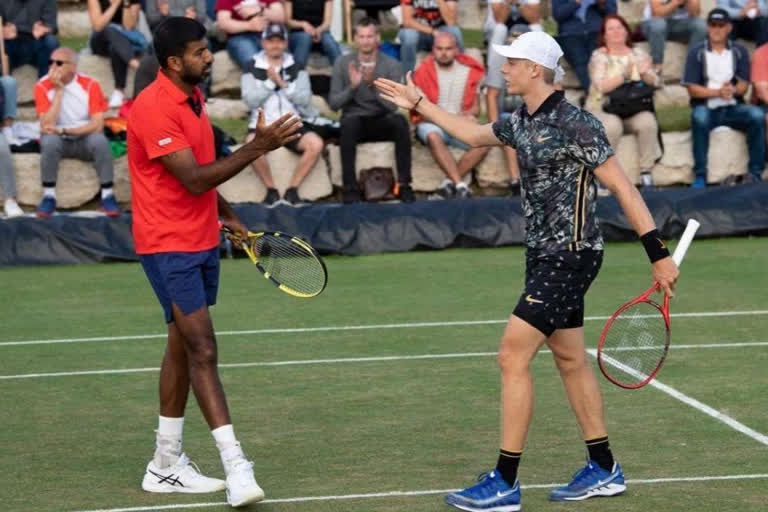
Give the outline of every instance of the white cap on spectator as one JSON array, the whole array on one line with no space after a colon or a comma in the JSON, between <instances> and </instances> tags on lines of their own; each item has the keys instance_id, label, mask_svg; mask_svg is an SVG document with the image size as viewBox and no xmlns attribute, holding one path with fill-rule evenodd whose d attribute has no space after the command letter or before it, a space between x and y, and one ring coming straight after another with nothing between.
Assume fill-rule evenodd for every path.
<instances>
[{"instance_id":1,"label":"white cap on spectator","mask_svg":"<svg viewBox=\"0 0 768 512\"><path fill-rule=\"evenodd\" d=\"M561 80L564 74L563 70L558 64L559 59L563 56L563 52L559 45L554 38L545 32L541 31L530 31L522 34L518 37L510 45L501 45L493 44L493 50L502 56L507 58L522 59L529 60L544 67L555 71L555 81L557 82Z\"/></svg>"}]
</instances>

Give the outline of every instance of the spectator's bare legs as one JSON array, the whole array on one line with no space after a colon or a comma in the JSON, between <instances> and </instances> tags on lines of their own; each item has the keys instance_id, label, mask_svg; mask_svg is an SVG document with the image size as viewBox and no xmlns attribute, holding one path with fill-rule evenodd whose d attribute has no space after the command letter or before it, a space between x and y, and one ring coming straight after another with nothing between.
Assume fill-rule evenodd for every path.
<instances>
[{"instance_id":1,"label":"spectator's bare legs","mask_svg":"<svg viewBox=\"0 0 768 512\"><path fill-rule=\"evenodd\" d=\"M457 166L459 176L463 177L467 174L485 158L490 150L490 147L475 147L469 149L463 154L458 163Z\"/></svg>"},{"instance_id":2,"label":"spectator's bare legs","mask_svg":"<svg viewBox=\"0 0 768 512\"><path fill-rule=\"evenodd\" d=\"M264 155L251 163L251 166L262 181L267 189L276 189L271 173L271 172L266 155ZM245 139L246 143L252 140L256 136L253 134L248 134Z\"/></svg>"},{"instance_id":3,"label":"spectator's bare legs","mask_svg":"<svg viewBox=\"0 0 768 512\"><path fill-rule=\"evenodd\" d=\"M519 168L516 156L515 150L505 145L503 148L505 155L507 163L507 167L510 177L511 181L519 181L520 177Z\"/></svg>"},{"instance_id":4,"label":"spectator's bare legs","mask_svg":"<svg viewBox=\"0 0 768 512\"><path fill-rule=\"evenodd\" d=\"M183 314L175 302L172 307L174 321L184 343L188 364L191 385L200 408L211 430L222 426L231 424L226 398L219 378L217 366L217 347L212 324L207 305L187 315Z\"/></svg>"},{"instance_id":5,"label":"spectator's bare legs","mask_svg":"<svg viewBox=\"0 0 768 512\"><path fill-rule=\"evenodd\" d=\"M565 388L570 403L582 430L584 440L600 438L606 436L602 397L595 375L587 358L584 343L584 335L583 328L574 328L570 329L561 329L554 332L546 342L551 350Z\"/></svg>"},{"instance_id":6,"label":"spectator's bare legs","mask_svg":"<svg viewBox=\"0 0 768 512\"><path fill-rule=\"evenodd\" d=\"M522 452L523 450L533 410L533 383L530 371L530 363L546 338L543 333L518 317L511 315L501 340L498 355L498 362L501 373L501 436L500 449L512 452Z\"/></svg>"},{"instance_id":7,"label":"spectator's bare legs","mask_svg":"<svg viewBox=\"0 0 768 512\"><path fill-rule=\"evenodd\" d=\"M436 162L447 176L450 179L455 183L461 182L461 176L456 161L439 133L433 132L427 135L427 142L431 153Z\"/></svg>"},{"instance_id":8,"label":"spectator's bare legs","mask_svg":"<svg viewBox=\"0 0 768 512\"><path fill-rule=\"evenodd\" d=\"M301 137L297 146L302 153L299 161L297 165L290 183L289 188L293 187L297 188L314 166L320 157L323 149L324 143L321 137L312 132L308 132Z\"/></svg>"},{"instance_id":9,"label":"spectator's bare legs","mask_svg":"<svg viewBox=\"0 0 768 512\"><path fill-rule=\"evenodd\" d=\"M184 339L175 323L169 323L168 328L168 340L165 353L160 372L159 392L160 400L160 416L175 418L183 417L190 387L189 368Z\"/></svg>"}]
</instances>

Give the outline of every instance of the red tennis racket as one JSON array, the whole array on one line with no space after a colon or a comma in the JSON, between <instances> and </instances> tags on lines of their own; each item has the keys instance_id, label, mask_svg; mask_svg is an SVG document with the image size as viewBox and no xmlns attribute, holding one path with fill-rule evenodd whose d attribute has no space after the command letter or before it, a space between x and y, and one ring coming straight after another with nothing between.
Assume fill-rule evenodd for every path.
<instances>
[{"instance_id":1,"label":"red tennis racket","mask_svg":"<svg viewBox=\"0 0 768 512\"><path fill-rule=\"evenodd\" d=\"M626 389L637 389L649 383L659 372L668 353L671 329L669 310L669 296L665 294L661 305L650 297L661 288L657 282L648 290L636 298L622 305L607 322L600 337L597 353L597 357L600 370L607 379L616 385ZM672 257L676 264L680 265L700 224L696 220L690 219Z\"/></svg>"}]
</instances>

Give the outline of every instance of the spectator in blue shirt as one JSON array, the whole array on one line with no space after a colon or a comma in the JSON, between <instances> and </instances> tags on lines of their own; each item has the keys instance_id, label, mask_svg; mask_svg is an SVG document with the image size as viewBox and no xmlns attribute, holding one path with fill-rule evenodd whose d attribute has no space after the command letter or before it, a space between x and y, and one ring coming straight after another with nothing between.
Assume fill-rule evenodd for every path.
<instances>
[{"instance_id":1,"label":"spectator in blue shirt","mask_svg":"<svg viewBox=\"0 0 768 512\"><path fill-rule=\"evenodd\" d=\"M692 131L695 180L692 186L696 188L706 188L707 163L710 130L718 126L727 126L746 133L749 156L747 181L760 182L763 169L766 144L764 115L760 107L744 104L743 98L749 86L750 78L750 61L748 52L745 47L728 39L733 25L726 10L714 8L707 17L707 41L693 47L687 56L682 84L688 88L692 109Z\"/></svg>"},{"instance_id":2,"label":"spectator in blue shirt","mask_svg":"<svg viewBox=\"0 0 768 512\"><path fill-rule=\"evenodd\" d=\"M743 39L753 41L760 46L768 41L768 2L765 0L717 0L717 7L727 11L732 21L733 29L731 33L731 39Z\"/></svg>"},{"instance_id":3,"label":"spectator in blue shirt","mask_svg":"<svg viewBox=\"0 0 768 512\"><path fill-rule=\"evenodd\" d=\"M584 91L589 91L590 79L588 71L588 63L593 51L597 48L598 36L604 15L618 12L616 0L552 0L553 15L558 24L558 35L557 39L566 59L574 70Z\"/></svg>"}]
</instances>

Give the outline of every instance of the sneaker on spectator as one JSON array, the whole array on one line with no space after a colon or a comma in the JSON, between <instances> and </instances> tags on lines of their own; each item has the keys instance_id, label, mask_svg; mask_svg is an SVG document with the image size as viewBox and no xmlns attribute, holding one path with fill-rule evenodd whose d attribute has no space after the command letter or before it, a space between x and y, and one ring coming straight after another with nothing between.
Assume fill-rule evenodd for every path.
<instances>
[{"instance_id":1,"label":"sneaker on spectator","mask_svg":"<svg viewBox=\"0 0 768 512\"><path fill-rule=\"evenodd\" d=\"M473 195L471 190L465 183L461 182L455 187L456 195L457 199L470 199Z\"/></svg>"},{"instance_id":2,"label":"sneaker on spectator","mask_svg":"<svg viewBox=\"0 0 768 512\"><path fill-rule=\"evenodd\" d=\"M272 188L268 188L263 204L268 207L272 207L276 205L281 199L279 193L276 189Z\"/></svg>"},{"instance_id":3,"label":"sneaker on spectator","mask_svg":"<svg viewBox=\"0 0 768 512\"><path fill-rule=\"evenodd\" d=\"M120 108L125 100L124 95L121 91L117 90L113 90L109 98L108 105L109 108Z\"/></svg>"},{"instance_id":4,"label":"sneaker on spectator","mask_svg":"<svg viewBox=\"0 0 768 512\"><path fill-rule=\"evenodd\" d=\"M306 204L306 201L300 198L296 187L289 187L285 192L283 198L284 202L285 202L292 206L300 206Z\"/></svg>"},{"instance_id":5,"label":"sneaker on spectator","mask_svg":"<svg viewBox=\"0 0 768 512\"><path fill-rule=\"evenodd\" d=\"M402 202L408 203L413 202L415 198L411 185L405 184L399 184L398 197Z\"/></svg>"},{"instance_id":6,"label":"sneaker on spectator","mask_svg":"<svg viewBox=\"0 0 768 512\"><path fill-rule=\"evenodd\" d=\"M428 196L428 200L434 200L453 199L456 195L456 187L454 183L450 180L446 178L441 184L436 191Z\"/></svg>"},{"instance_id":7,"label":"sneaker on spectator","mask_svg":"<svg viewBox=\"0 0 768 512\"><path fill-rule=\"evenodd\" d=\"M13 198L9 198L5 200L4 206L4 210L6 217L11 218L20 216L25 215L23 211L19 206L17 202Z\"/></svg>"},{"instance_id":8,"label":"sneaker on spectator","mask_svg":"<svg viewBox=\"0 0 768 512\"><path fill-rule=\"evenodd\" d=\"M41 218L46 218L50 216L55 213L56 207L56 198L49 196L44 196L36 211L36 215Z\"/></svg>"},{"instance_id":9,"label":"sneaker on spectator","mask_svg":"<svg viewBox=\"0 0 768 512\"><path fill-rule=\"evenodd\" d=\"M114 195L112 193L101 200L102 211L108 216L111 217L117 217L121 215L121 210L118 204Z\"/></svg>"},{"instance_id":10,"label":"sneaker on spectator","mask_svg":"<svg viewBox=\"0 0 768 512\"><path fill-rule=\"evenodd\" d=\"M13 131L11 126L6 126L2 128L2 133L6 141L10 145L19 145L22 143L14 136Z\"/></svg>"},{"instance_id":11,"label":"sneaker on spectator","mask_svg":"<svg viewBox=\"0 0 768 512\"><path fill-rule=\"evenodd\" d=\"M348 204L360 202L361 198L359 190L355 187L344 187L342 193L342 197L343 203Z\"/></svg>"},{"instance_id":12,"label":"sneaker on spectator","mask_svg":"<svg viewBox=\"0 0 768 512\"><path fill-rule=\"evenodd\" d=\"M691 188L698 189L703 189L707 187L706 178L702 176L697 176L691 186Z\"/></svg>"}]
</instances>

